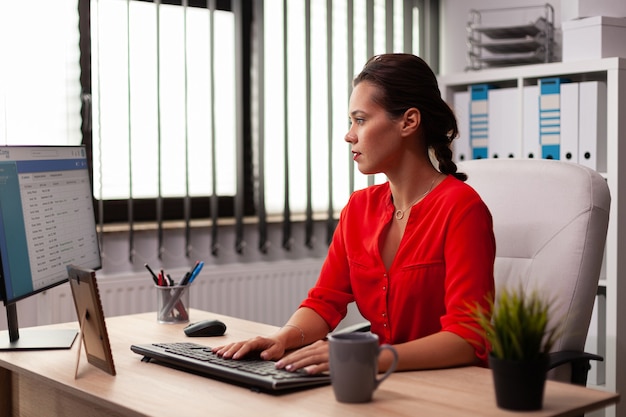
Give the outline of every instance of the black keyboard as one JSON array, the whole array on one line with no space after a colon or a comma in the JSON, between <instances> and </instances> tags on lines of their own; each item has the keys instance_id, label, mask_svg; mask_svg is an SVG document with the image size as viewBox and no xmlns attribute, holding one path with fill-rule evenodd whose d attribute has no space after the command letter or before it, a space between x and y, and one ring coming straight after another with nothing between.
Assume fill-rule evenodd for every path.
<instances>
[{"instance_id":1,"label":"black keyboard","mask_svg":"<svg viewBox=\"0 0 626 417\"><path fill-rule=\"evenodd\" d=\"M330 376L326 374L310 375L303 371L290 372L282 369L276 369L274 361L267 361L259 359L247 359L235 360L222 358L211 352L211 348L197 343L183 342L185 343L159 343L143 345L131 345L131 351L144 356L143 360L169 365L180 369L227 382L248 387L255 390L278 393L330 384Z\"/></svg>"}]
</instances>

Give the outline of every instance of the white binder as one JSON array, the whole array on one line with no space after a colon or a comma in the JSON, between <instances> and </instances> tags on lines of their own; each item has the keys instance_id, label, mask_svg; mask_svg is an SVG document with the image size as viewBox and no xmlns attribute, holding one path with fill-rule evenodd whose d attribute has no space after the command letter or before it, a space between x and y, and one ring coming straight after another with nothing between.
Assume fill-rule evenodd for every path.
<instances>
[{"instance_id":1,"label":"white binder","mask_svg":"<svg viewBox=\"0 0 626 417\"><path fill-rule=\"evenodd\" d=\"M520 156L521 146L521 140L519 131L520 121L519 111L517 111L519 99L517 88L498 88L488 90L488 113L489 117L488 130L488 154L490 158L512 158Z\"/></svg>"},{"instance_id":2,"label":"white binder","mask_svg":"<svg viewBox=\"0 0 626 417\"><path fill-rule=\"evenodd\" d=\"M522 135L522 158L541 158L541 151L539 137L539 85L531 85L523 87L523 112Z\"/></svg>"},{"instance_id":3,"label":"white binder","mask_svg":"<svg viewBox=\"0 0 626 417\"><path fill-rule=\"evenodd\" d=\"M601 172L606 171L606 153L607 149L606 138L607 134L606 129L607 98L606 85L604 82L596 81L590 81L579 83L579 153L579 163Z\"/></svg>"},{"instance_id":4,"label":"white binder","mask_svg":"<svg viewBox=\"0 0 626 417\"><path fill-rule=\"evenodd\" d=\"M453 157L456 162L473 159L472 158L470 143L470 126L469 117L470 95L469 91L462 91L454 93L453 109L456 115L459 132L459 136L453 140Z\"/></svg>"},{"instance_id":5,"label":"white binder","mask_svg":"<svg viewBox=\"0 0 626 417\"><path fill-rule=\"evenodd\" d=\"M565 161L574 162L578 162L579 140L579 83L562 83L560 86L560 99L561 121L560 129L561 133L560 140L560 159Z\"/></svg>"}]
</instances>

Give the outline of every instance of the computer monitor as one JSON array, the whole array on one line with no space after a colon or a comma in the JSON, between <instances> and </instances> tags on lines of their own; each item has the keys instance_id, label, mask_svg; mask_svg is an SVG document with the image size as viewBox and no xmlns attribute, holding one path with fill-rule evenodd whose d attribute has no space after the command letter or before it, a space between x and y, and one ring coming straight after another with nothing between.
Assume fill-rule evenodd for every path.
<instances>
[{"instance_id":1,"label":"computer monitor","mask_svg":"<svg viewBox=\"0 0 626 417\"><path fill-rule=\"evenodd\" d=\"M83 146L0 146L0 297L6 306L8 331L0 331L0 349L9 350L70 348L77 334L77 330L71 329L45 330L34 327L20 330L18 324L16 302L68 281L67 265L74 265L95 270L101 268L101 263L86 150Z\"/></svg>"}]
</instances>

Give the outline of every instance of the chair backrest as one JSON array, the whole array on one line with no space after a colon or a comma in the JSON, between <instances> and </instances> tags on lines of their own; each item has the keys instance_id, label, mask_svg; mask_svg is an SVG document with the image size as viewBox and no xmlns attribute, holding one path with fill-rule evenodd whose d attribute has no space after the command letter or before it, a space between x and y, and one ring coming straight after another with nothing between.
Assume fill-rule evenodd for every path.
<instances>
[{"instance_id":1,"label":"chair backrest","mask_svg":"<svg viewBox=\"0 0 626 417\"><path fill-rule=\"evenodd\" d=\"M538 290L555 301L551 312L553 319L563 319L562 335L552 350L583 350L593 309L603 258L609 217L610 195L605 179L597 172L584 166L563 161L539 159L480 159L459 163L459 171L468 174L468 183L478 192L492 213L496 243L495 280L497 289L522 286L525 290Z\"/></svg>"}]
</instances>

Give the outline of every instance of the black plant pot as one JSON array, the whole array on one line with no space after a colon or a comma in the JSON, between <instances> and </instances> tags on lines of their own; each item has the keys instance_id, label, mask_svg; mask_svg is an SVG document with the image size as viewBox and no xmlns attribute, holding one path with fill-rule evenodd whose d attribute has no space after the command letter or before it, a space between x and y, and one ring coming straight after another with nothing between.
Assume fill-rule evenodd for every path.
<instances>
[{"instance_id":1,"label":"black plant pot","mask_svg":"<svg viewBox=\"0 0 626 417\"><path fill-rule=\"evenodd\" d=\"M548 355L542 355L535 359L523 360L516 360L500 359L490 355L489 358L489 365L492 370L496 396L496 400L498 407L505 409L522 411L537 410L541 409L543 405L544 390L548 364Z\"/></svg>"}]
</instances>

